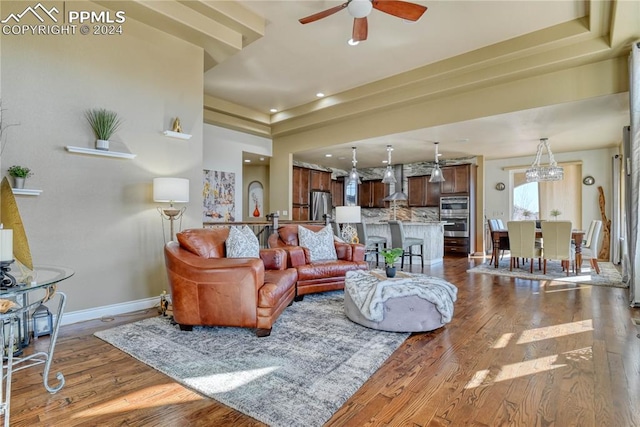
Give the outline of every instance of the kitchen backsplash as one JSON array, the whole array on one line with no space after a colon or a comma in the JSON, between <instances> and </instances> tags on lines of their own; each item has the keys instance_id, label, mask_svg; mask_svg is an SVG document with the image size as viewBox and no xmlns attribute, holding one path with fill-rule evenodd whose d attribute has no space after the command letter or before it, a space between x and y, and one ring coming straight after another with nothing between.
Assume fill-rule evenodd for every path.
<instances>
[{"instance_id":1,"label":"kitchen backsplash","mask_svg":"<svg viewBox=\"0 0 640 427\"><path fill-rule=\"evenodd\" d=\"M439 209L434 207L428 208L411 208L405 205L396 207L395 218L402 221L422 222L427 221L439 221ZM393 220L394 216L393 208L362 208L361 211L363 219L366 223L373 223L382 221Z\"/></svg>"}]
</instances>

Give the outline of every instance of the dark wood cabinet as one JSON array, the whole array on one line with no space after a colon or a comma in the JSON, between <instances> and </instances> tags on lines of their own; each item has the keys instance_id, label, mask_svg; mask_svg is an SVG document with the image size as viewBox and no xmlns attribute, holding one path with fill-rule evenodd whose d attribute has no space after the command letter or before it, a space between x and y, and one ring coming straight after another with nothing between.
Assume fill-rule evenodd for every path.
<instances>
[{"instance_id":1,"label":"dark wood cabinet","mask_svg":"<svg viewBox=\"0 0 640 427\"><path fill-rule=\"evenodd\" d=\"M310 180L311 184L310 186L310 190L314 190L329 191L331 190L331 174L330 172L315 170L310 170Z\"/></svg>"},{"instance_id":2,"label":"dark wood cabinet","mask_svg":"<svg viewBox=\"0 0 640 427\"><path fill-rule=\"evenodd\" d=\"M295 221L308 221L309 219L309 207L307 206L294 205L293 207L292 205L292 220Z\"/></svg>"},{"instance_id":3,"label":"dark wood cabinet","mask_svg":"<svg viewBox=\"0 0 640 427\"><path fill-rule=\"evenodd\" d=\"M383 199L387 196L387 185L380 180L371 180L369 181L364 181L359 186L358 194L359 198L359 203L361 207L378 208L385 208L385 203Z\"/></svg>"},{"instance_id":4,"label":"dark wood cabinet","mask_svg":"<svg viewBox=\"0 0 640 427\"><path fill-rule=\"evenodd\" d=\"M466 256L471 253L470 240L469 238L457 237L444 237L444 249L445 253L452 254L457 254Z\"/></svg>"},{"instance_id":5,"label":"dark wood cabinet","mask_svg":"<svg viewBox=\"0 0 640 427\"><path fill-rule=\"evenodd\" d=\"M344 178L339 178L341 179L331 181L331 186L332 204L334 207L339 206L344 206Z\"/></svg>"},{"instance_id":6,"label":"dark wood cabinet","mask_svg":"<svg viewBox=\"0 0 640 427\"><path fill-rule=\"evenodd\" d=\"M407 178L408 186L408 205L411 207L439 207L440 189L440 183L429 183L430 175L426 176L416 176Z\"/></svg>"},{"instance_id":7,"label":"dark wood cabinet","mask_svg":"<svg viewBox=\"0 0 640 427\"><path fill-rule=\"evenodd\" d=\"M471 175L471 164L442 167L442 171L445 181L441 182L440 190L441 194L466 194L470 193L472 184Z\"/></svg>"},{"instance_id":8,"label":"dark wood cabinet","mask_svg":"<svg viewBox=\"0 0 640 427\"><path fill-rule=\"evenodd\" d=\"M309 205L310 180L310 176L309 169L294 166L292 175L292 201L293 205Z\"/></svg>"}]
</instances>

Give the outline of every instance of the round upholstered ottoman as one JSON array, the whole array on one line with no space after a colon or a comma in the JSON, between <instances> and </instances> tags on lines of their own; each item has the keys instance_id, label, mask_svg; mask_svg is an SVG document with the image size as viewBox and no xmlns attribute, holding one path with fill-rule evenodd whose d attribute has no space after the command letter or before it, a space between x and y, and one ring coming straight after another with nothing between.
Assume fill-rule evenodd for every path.
<instances>
[{"instance_id":1,"label":"round upholstered ottoman","mask_svg":"<svg viewBox=\"0 0 640 427\"><path fill-rule=\"evenodd\" d=\"M344 307L346 316L354 322L373 329L396 332L418 332L429 331L442 327L451 320L453 313L453 307L457 294L457 288L453 285L440 278L419 274L399 273L396 279L387 279L381 271L350 271L345 278Z\"/></svg>"}]
</instances>

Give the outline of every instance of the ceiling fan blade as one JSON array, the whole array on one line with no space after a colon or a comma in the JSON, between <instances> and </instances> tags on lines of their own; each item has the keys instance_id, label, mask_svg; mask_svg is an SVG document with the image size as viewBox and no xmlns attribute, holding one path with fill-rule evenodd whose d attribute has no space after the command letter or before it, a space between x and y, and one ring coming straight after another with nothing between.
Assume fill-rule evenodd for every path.
<instances>
[{"instance_id":1,"label":"ceiling fan blade","mask_svg":"<svg viewBox=\"0 0 640 427\"><path fill-rule=\"evenodd\" d=\"M354 23L352 35L352 39L355 43L355 41L363 41L367 39L368 31L368 22L366 17L362 18L354 18Z\"/></svg>"},{"instance_id":2,"label":"ceiling fan blade","mask_svg":"<svg viewBox=\"0 0 640 427\"><path fill-rule=\"evenodd\" d=\"M427 7L418 4L397 0L374 0L372 3L374 8L388 14L404 19L412 21L417 21L427 9Z\"/></svg>"},{"instance_id":3,"label":"ceiling fan blade","mask_svg":"<svg viewBox=\"0 0 640 427\"><path fill-rule=\"evenodd\" d=\"M345 2L345 3L312 15L299 19L300 24L305 24L313 22L331 15L338 12L343 9L347 7L348 3L349 2Z\"/></svg>"}]
</instances>

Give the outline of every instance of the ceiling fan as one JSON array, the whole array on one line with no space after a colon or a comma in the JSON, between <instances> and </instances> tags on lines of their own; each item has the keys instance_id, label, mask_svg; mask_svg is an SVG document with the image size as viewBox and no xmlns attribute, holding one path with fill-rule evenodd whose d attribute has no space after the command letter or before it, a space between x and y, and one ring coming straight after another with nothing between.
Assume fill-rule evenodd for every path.
<instances>
[{"instance_id":1,"label":"ceiling fan","mask_svg":"<svg viewBox=\"0 0 640 427\"><path fill-rule=\"evenodd\" d=\"M299 20L300 24L305 24L313 22L329 16L346 8L354 19L354 23L352 35L352 41L357 42L367 40L368 28L367 17L373 8L388 14L410 21L417 21L427 9L427 7L417 4L399 0L349 0L342 4L312 15L306 17Z\"/></svg>"}]
</instances>

